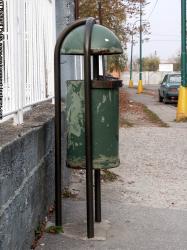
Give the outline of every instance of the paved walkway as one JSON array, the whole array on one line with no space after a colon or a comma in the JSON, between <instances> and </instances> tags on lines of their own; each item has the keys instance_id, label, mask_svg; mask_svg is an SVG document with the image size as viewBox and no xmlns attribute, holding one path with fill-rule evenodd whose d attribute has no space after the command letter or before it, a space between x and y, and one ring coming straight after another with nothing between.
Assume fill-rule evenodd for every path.
<instances>
[{"instance_id":1,"label":"paved walkway","mask_svg":"<svg viewBox=\"0 0 187 250\"><path fill-rule=\"evenodd\" d=\"M77 199L64 199L63 204L63 220L64 234L55 235L45 234L40 241L37 250L142 250L187 250L187 143L187 136L186 123L180 128L174 121L176 108L171 106L161 105L152 97L147 95L136 95L135 90L128 90L131 94L131 98L144 103L161 117L172 126L168 128L152 127L137 127L120 130L120 158L121 162L120 167L112 170L119 176L117 181L114 182L102 183L102 211L103 223L96 225L96 238L90 240L86 239L86 227L85 176L77 172L73 176L72 183L70 188L78 193Z\"/></svg>"},{"instance_id":2,"label":"paved walkway","mask_svg":"<svg viewBox=\"0 0 187 250\"><path fill-rule=\"evenodd\" d=\"M144 104L152 111L158 115L163 122L167 123L170 127L179 128L187 128L187 123L179 122L181 123L175 122L176 116L176 105L166 104L160 103L159 104L157 95L153 96L145 94L137 94L137 90L135 89L130 89L126 87L126 91L129 93L132 100L143 103ZM157 91L156 91L158 87L156 86L152 86L148 85L147 84L146 89L155 90L156 94L157 94Z\"/></svg>"}]
</instances>

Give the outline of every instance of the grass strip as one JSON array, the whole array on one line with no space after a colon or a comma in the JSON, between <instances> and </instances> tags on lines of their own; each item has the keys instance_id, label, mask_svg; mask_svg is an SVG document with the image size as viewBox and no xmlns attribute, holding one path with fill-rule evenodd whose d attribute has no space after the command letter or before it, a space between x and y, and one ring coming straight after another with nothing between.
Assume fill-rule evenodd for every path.
<instances>
[{"instance_id":1,"label":"grass strip","mask_svg":"<svg viewBox=\"0 0 187 250\"><path fill-rule=\"evenodd\" d=\"M161 127L169 127L169 125L161 120L158 116L158 115L153 112L149 109L143 104L141 104L143 108L143 111L147 116L152 123L160 125L158 126Z\"/></svg>"}]
</instances>

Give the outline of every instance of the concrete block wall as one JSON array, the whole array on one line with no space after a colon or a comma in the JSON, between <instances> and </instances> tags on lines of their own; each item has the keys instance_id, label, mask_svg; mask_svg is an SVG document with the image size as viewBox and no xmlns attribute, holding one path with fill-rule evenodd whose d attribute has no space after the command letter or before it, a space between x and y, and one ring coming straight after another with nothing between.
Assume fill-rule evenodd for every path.
<instances>
[{"instance_id":1,"label":"concrete block wall","mask_svg":"<svg viewBox=\"0 0 187 250\"><path fill-rule=\"evenodd\" d=\"M180 73L178 72L158 72L160 71L153 72L149 71L151 72L146 71L148 72L142 72L142 76L143 84L160 84L160 83L163 79L165 74L172 73ZM124 85L128 85L129 84L130 74L129 72L122 72L120 76L120 77L123 81ZM137 72L133 71L132 79L133 79L134 86L137 86L138 84L139 76L139 72Z\"/></svg>"},{"instance_id":2,"label":"concrete block wall","mask_svg":"<svg viewBox=\"0 0 187 250\"><path fill-rule=\"evenodd\" d=\"M44 220L50 206L54 204L54 169L54 119L51 119L43 124L41 127L34 128L27 132L22 136L0 148L0 250L22 250L30 249L30 247L34 238L34 231L39 224ZM62 129L63 135L62 139L63 147L62 157L63 161L63 169L65 166L65 150L66 146L65 141L64 126ZM64 177L67 183L69 173L66 169ZM62 124L65 124L64 117L64 113L62 113Z\"/></svg>"}]
</instances>

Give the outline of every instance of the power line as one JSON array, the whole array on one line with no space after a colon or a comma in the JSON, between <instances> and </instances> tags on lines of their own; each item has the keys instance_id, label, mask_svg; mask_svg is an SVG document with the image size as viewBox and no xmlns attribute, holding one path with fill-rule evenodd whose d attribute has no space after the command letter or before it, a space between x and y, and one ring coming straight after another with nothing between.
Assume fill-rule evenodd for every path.
<instances>
[{"instance_id":1,"label":"power line","mask_svg":"<svg viewBox=\"0 0 187 250\"><path fill-rule=\"evenodd\" d=\"M154 11L158 3L158 0L156 0L155 4L147 19L149 20L150 17Z\"/></svg>"}]
</instances>

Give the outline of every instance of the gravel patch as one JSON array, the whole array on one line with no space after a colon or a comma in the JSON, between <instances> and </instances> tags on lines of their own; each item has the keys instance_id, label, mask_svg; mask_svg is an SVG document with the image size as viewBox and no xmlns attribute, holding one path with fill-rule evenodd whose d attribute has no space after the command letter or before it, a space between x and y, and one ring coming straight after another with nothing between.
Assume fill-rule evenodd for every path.
<instances>
[{"instance_id":1,"label":"gravel patch","mask_svg":"<svg viewBox=\"0 0 187 250\"><path fill-rule=\"evenodd\" d=\"M121 205L131 205L156 208L167 208L185 210L187 209L187 139L187 132L185 129L171 128L147 127L137 127L133 128L120 128L120 159L121 163L119 167L109 170L119 176L115 182L102 182L102 202L120 202ZM73 193L76 189L77 195L76 200L84 200L86 196L85 191L85 174L80 174L76 171L73 175L72 184L69 186Z\"/></svg>"},{"instance_id":2,"label":"gravel patch","mask_svg":"<svg viewBox=\"0 0 187 250\"><path fill-rule=\"evenodd\" d=\"M163 128L157 128L153 127L151 128L144 127L140 128L135 128L125 129L121 128L120 133L120 154L121 164L119 168L114 171L120 176L123 183L123 189L123 197L125 202L137 204L145 206L164 208L169 207L179 209L187 209L187 139L187 132L185 129Z\"/></svg>"}]
</instances>

